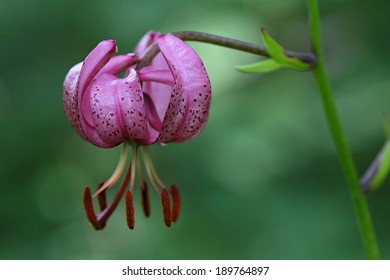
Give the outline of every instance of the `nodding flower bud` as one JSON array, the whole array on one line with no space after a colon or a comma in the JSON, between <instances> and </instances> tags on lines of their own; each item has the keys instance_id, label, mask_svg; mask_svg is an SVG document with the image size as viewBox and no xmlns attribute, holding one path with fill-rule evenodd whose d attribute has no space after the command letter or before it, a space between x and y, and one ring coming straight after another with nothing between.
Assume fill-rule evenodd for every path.
<instances>
[{"instance_id":1,"label":"nodding flower bud","mask_svg":"<svg viewBox=\"0 0 390 280\"><path fill-rule=\"evenodd\" d=\"M364 192L368 193L374 190L379 188L383 183L387 177L390 170L390 139L384 145L374 160L360 180L360 183Z\"/></svg>"},{"instance_id":2,"label":"nodding flower bud","mask_svg":"<svg viewBox=\"0 0 390 280\"><path fill-rule=\"evenodd\" d=\"M134 53L114 56L117 51L116 42L112 40L102 41L88 54L84 61L73 66L66 76L63 87L63 105L66 117L77 133L85 140L98 147L109 148L123 143L123 148L118 165L111 177L105 183L100 183L97 192L92 196L88 186L84 192L84 205L90 223L97 229L103 229L108 218L117 206L122 196L126 196L126 212L128 226L132 229L135 223L133 201L134 179L137 173L140 180L142 203L146 216L150 216L150 208L147 183L142 176L140 161L142 157L149 181L162 198L164 223L168 226L177 220L180 202L177 186L168 189L157 175L150 156L148 145L188 141L196 137L203 129L208 118L211 99L211 85L206 71L201 60L192 48L174 35L149 32L139 42ZM106 203L105 191L116 183L123 173L126 165L128 145L132 146L131 162L111 205ZM147 66L139 67L140 60L151 45L157 45L160 51ZM92 199L97 196L102 213L95 215ZM171 211L169 193L172 197L173 207ZM131 185L126 192L127 185ZM122 77L117 75L124 73Z\"/></svg>"}]
</instances>

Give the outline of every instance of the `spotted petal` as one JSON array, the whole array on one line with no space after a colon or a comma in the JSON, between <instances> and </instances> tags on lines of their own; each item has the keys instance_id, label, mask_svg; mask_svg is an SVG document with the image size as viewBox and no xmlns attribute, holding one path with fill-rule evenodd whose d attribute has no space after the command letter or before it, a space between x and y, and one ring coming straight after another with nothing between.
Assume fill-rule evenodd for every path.
<instances>
[{"instance_id":1,"label":"spotted petal","mask_svg":"<svg viewBox=\"0 0 390 280\"><path fill-rule=\"evenodd\" d=\"M65 113L72 126L81 137L95 145L101 147L111 147L115 144L109 142L105 142L98 134L92 120L90 101L90 92L89 88L92 81L104 73L113 74L117 74L136 62L136 56L132 54L119 56L110 58L116 51L116 43L112 40L101 41L89 54L84 62L76 65L69 71L65 79L63 89L63 104Z\"/></svg>"},{"instance_id":2,"label":"spotted petal","mask_svg":"<svg viewBox=\"0 0 390 280\"><path fill-rule=\"evenodd\" d=\"M173 80L172 74L165 59L161 53L158 53L149 66L139 69L138 73L142 82L142 86L146 102L148 117L151 126L150 131L155 135L155 139L151 139L151 144L155 141L161 130L163 120L169 104ZM144 35L135 48L135 52L139 54L141 57L148 47L157 41L157 39L161 34L157 32L151 31Z\"/></svg>"},{"instance_id":3,"label":"spotted petal","mask_svg":"<svg viewBox=\"0 0 390 280\"><path fill-rule=\"evenodd\" d=\"M156 142L160 143L175 142L182 142L190 140L197 136L203 129L208 117L211 99L211 85L207 73L201 60L191 47L178 38L170 34L160 35L157 41L160 49L172 73L174 80L174 85L171 91L169 103L163 122L163 128Z\"/></svg>"},{"instance_id":4,"label":"spotted petal","mask_svg":"<svg viewBox=\"0 0 390 280\"><path fill-rule=\"evenodd\" d=\"M92 119L97 133L102 140L115 146L128 139L139 142L143 142L148 141L149 137L148 127L145 106L140 82L135 71L132 69L127 77L120 79L113 75L107 74L103 74L91 84L91 97L90 101L92 113Z\"/></svg>"},{"instance_id":5,"label":"spotted petal","mask_svg":"<svg viewBox=\"0 0 390 280\"><path fill-rule=\"evenodd\" d=\"M64 111L67 118L75 130L83 139L88 140L81 127L79 119L78 104L77 92L78 80L81 68L82 68L82 63L78 63L70 69L65 78L63 86L63 90L62 99Z\"/></svg>"}]
</instances>

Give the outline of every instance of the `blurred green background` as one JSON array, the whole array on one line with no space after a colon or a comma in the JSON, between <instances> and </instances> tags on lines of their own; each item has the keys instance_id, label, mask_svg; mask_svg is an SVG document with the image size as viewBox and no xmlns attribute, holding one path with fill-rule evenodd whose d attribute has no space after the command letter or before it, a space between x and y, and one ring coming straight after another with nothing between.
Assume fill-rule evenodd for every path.
<instances>
[{"instance_id":1,"label":"blurred green background","mask_svg":"<svg viewBox=\"0 0 390 280\"><path fill-rule=\"evenodd\" d=\"M187 30L208 32L261 44L259 29L262 25L289 50L310 51L306 3L302 0L277 1L273 0L132 1L128 0L97 1L1 0L0 5L0 233L0 259L362 259L364 255L350 201L324 117L319 97L310 74L285 70L263 75L245 75L237 72L233 67L257 61L256 56L200 43L190 43L202 58L210 75L213 88L213 99L209 121L203 133L193 141L183 144L152 148L155 167L165 182L179 184L182 196L182 210L179 222L168 229L164 226L158 196L152 192L152 217L144 219L136 193L136 227L133 232L127 229L123 202L110 219L105 230L98 232L89 227L81 200L84 185L95 185L99 179L107 179L115 168L120 148L106 150L97 148L79 138L67 122L61 104L62 82L69 68L81 60L101 39L116 39L120 53L131 52L139 38L149 30L168 32ZM390 111L389 48L390 29L388 21L389 1L321 0L320 4L328 69L338 108L360 173L364 171L379 150L384 140L381 124L381 112ZM368 198L384 259L390 257L390 225L387 215L390 211L390 181L384 187Z\"/></svg>"}]
</instances>

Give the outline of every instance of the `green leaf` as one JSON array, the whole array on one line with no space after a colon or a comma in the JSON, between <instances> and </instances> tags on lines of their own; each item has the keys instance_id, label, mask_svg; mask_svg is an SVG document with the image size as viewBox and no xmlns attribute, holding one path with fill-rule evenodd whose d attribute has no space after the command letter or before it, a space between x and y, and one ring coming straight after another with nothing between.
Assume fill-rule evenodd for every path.
<instances>
[{"instance_id":1,"label":"green leaf","mask_svg":"<svg viewBox=\"0 0 390 280\"><path fill-rule=\"evenodd\" d=\"M273 59L268 59L260 61L259 62L247 65L239 66L236 67L237 70L244 73L268 73L279 69L283 66L281 64L277 62Z\"/></svg>"},{"instance_id":2,"label":"green leaf","mask_svg":"<svg viewBox=\"0 0 390 280\"><path fill-rule=\"evenodd\" d=\"M279 62L282 66L293 68L297 70L305 71L310 69L309 65L296 58L288 57L284 52L284 51L283 47L279 44L266 32L264 28L262 28L261 31L264 43L271 57L272 58L277 62Z\"/></svg>"},{"instance_id":3,"label":"green leaf","mask_svg":"<svg viewBox=\"0 0 390 280\"><path fill-rule=\"evenodd\" d=\"M388 140L383 148L382 152L381 153L381 157L379 160L379 165L376 173L374 176L370 185L370 191L377 189L381 186L387 177L388 174L390 170L390 141Z\"/></svg>"}]
</instances>

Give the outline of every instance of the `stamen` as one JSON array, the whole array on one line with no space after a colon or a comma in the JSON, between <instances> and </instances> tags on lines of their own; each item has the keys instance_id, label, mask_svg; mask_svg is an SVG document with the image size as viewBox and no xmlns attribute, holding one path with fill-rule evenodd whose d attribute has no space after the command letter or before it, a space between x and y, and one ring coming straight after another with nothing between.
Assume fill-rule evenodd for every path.
<instances>
[{"instance_id":1,"label":"stamen","mask_svg":"<svg viewBox=\"0 0 390 280\"><path fill-rule=\"evenodd\" d=\"M108 188L115 184L118 180L123 172L124 169L126 164L128 145L127 143L124 143L122 147L122 151L121 152L119 161L116 168L114 172L109 179L105 182L103 186L101 186L97 192L91 197L94 198L97 196L107 188Z\"/></svg>"},{"instance_id":2,"label":"stamen","mask_svg":"<svg viewBox=\"0 0 390 280\"><path fill-rule=\"evenodd\" d=\"M125 199L126 203L126 218L129 229L134 229L135 220L134 219L134 209L132 192L127 190Z\"/></svg>"},{"instance_id":3,"label":"stamen","mask_svg":"<svg viewBox=\"0 0 390 280\"><path fill-rule=\"evenodd\" d=\"M137 160L138 146L134 141L132 144L132 155L130 164L131 166L130 184L130 186L129 188L131 192L133 191L135 178L135 173L137 164Z\"/></svg>"},{"instance_id":4,"label":"stamen","mask_svg":"<svg viewBox=\"0 0 390 280\"><path fill-rule=\"evenodd\" d=\"M152 159L150 153L150 151L148 147L144 147L144 157L146 157L145 162L147 162L149 166L150 170L151 176L148 177L153 177L157 182L163 189L167 189L166 185L163 182L159 177L157 174L157 172L155 170Z\"/></svg>"},{"instance_id":5,"label":"stamen","mask_svg":"<svg viewBox=\"0 0 390 280\"><path fill-rule=\"evenodd\" d=\"M163 189L162 193L161 194L161 198L163 210L163 214L165 225L168 227L170 227L171 223L171 211L170 207L169 194L167 190L168 189Z\"/></svg>"},{"instance_id":6,"label":"stamen","mask_svg":"<svg viewBox=\"0 0 390 280\"><path fill-rule=\"evenodd\" d=\"M125 191L130 179L131 172L131 168L130 165L121 184L118 190L113 199L112 203L107 207L97 216L97 220L99 224L105 224L108 219L111 215L118 205Z\"/></svg>"},{"instance_id":7,"label":"stamen","mask_svg":"<svg viewBox=\"0 0 390 280\"><path fill-rule=\"evenodd\" d=\"M104 210L107 206L107 200L105 190L103 190L98 196L98 201L100 209L100 211L104 211ZM103 181L99 181L97 189L98 191L104 184L104 182Z\"/></svg>"},{"instance_id":8,"label":"stamen","mask_svg":"<svg viewBox=\"0 0 390 280\"><path fill-rule=\"evenodd\" d=\"M141 149L138 151L139 153L138 157L137 155L136 166L137 174L140 184L142 185L143 180L144 181L142 173L141 164Z\"/></svg>"},{"instance_id":9,"label":"stamen","mask_svg":"<svg viewBox=\"0 0 390 280\"><path fill-rule=\"evenodd\" d=\"M173 202L172 209L172 221L175 222L178 220L180 207L180 196L178 188L177 189L176 185L172 185L170 190L172 197Z\"/></svg>"},{"instance_id":10,"label":"stamen","mask_svg":"<svg viewBox=\"0 0 390 280\"><path fill-rule=\"evenodd\" d=\"M98 230L104 228L108 219L118 205L124 193L125 195L126 217L128 227L134 230L135 221L133 195L134 184L136 172L141 182L140 186L141 190L141 202L144 213L146 217L150 217L150 202L147 182L143 180L142 173L140 155L141 150L137 143L132 142L132 158L123 180L111 203L107 206L106 189L112 186L118 179L123 171L126 159L128 144L123 145L121 156L116 169L110 179L105 183L99 182L96 193L92 196L89 186L85 188L83 197L84 205L87 217L92 226ZM149 149L144 146L143 154L143 158L146 171L150 181L155 189L160 194L162 206L164 223L169 228L172 222L176 222L178 220L180 208L180 197L178 188L173 184L169 190L158 176L153 165ZM94 196L98 197L99 206L101 212L97 215L95 213L92 200ZM169 193L171 192L173 203L171 208ZM128 191L125 190L129 184L130 186Z\"/></svg>"},{"instance_id":11,"label":"stamen","mask_svg":"<svg viewBox=\"0 0 390 280\"><path fill-rule=\"evenodd\" d=\"M147 181L143 181L141 185L141 202L144 213L146 217L149 217L150 215L150 202L149 197L148 186L146 182Z\"/></svg>"},{"instance_id":12,"label":"stamen","mask_svg":"<svg viewBox=\"0 0 390 280\"><path fill-rule=\"evenodd\" d=\"M91 225L97 230L101 229L100 224L99 226L98 220L95 213L93 206L91 193L89 187L87 187L84 189L83 198L84 206L87 217Z\"/></svg>"},{"instance_id":13,"label":"stamen","mask_svg":"<svg viewBox=\"0 0 390 280\"><path fill-rule=\"evenodd\" d=\"M160 189L159 189L155 179L153 175L152 168L152 164L151 159L152 158L148 157L148 150L145 146L143 150L144 158L143 156L144 161L145 169L150 182L151 182L152 185L159 194L161 193Z\"/></svg>"}]
</instances>

